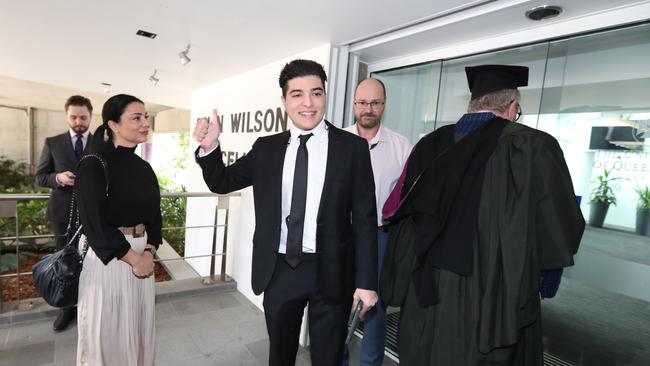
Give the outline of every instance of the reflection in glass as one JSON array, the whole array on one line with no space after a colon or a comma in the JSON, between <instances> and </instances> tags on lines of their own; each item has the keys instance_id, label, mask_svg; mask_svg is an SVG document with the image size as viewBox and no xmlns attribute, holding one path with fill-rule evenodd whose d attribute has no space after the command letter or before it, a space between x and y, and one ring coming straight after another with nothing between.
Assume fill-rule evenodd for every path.
<instances>
[{"instance_id":1,"label":"reflection in glass","mask_svg":"<svg viewBox=\"0 0 650 366\"><path fill-rule=\"evenodd\" d=\"M526 113L519 122L544 131L556 138L563 151L584 216L589 218L592 207L593 191L606 175L616 202L607 208L602 228L587 226L573 267L566 269L558 294L555 298L541 301L546 353L574 364L587 366L650 365L650 232L638 228L650 215L650 208L644 209L643 193L650 190L650 30L650 23L635 26L577 37L388 71L374 73L387 85L386 124L416 142L422 134L445 125L455 123L466 110L470 96L464 71L465 66L483 64L501 64L522 65L530 67L529 86L521 89L523 109Z\"/></svg>"},{"instance_id":2,"label":"reflection in glass","mask_svg":"<svg viewBox=\"0 0 650 366\"><path fill-rule=\"evenodd\" d=\"M434 62L406 68L373 73L372 77L379 79L385 84L387 95L384 114L382 118L382 123L391 129L409 138L412 143L417 142L420 138L434 129L434 121L436 113L436 107L440 74L440 62Z\"/></svg>"}]
</instances>

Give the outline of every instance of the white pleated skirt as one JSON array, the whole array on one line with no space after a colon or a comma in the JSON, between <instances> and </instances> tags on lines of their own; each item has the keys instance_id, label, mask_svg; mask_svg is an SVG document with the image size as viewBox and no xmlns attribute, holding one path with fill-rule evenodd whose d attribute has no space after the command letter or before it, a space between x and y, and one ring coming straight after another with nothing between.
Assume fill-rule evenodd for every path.
<instances>
[{"instance_id":1,"label":"white pleated skirt","mask_svg":"<svg viewBox=\"0 0 650 366\"><path fill-rule=\"evenodd\" d=\"M154 365L155 335L155 297L154 276L144 279L137 278L133 273L130 265L120 260L115 259L105 266L90 247L84 261L79 283L77 366L92 366L150 366ZM125 235L133 250L141 254L145 248L147 236L134 238L130 235ZM80 251L87 239L83 235L79 241Z\"/></svg>"}]
</instances>

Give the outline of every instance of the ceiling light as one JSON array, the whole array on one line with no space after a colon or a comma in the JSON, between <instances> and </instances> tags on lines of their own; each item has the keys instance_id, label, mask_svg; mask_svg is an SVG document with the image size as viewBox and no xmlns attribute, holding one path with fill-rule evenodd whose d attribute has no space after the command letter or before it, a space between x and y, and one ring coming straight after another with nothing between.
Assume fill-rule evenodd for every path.
<instances>
[{"instance_id":1,"label":"ceiling light","mask_svg":"<svg viewBox=\"0 0 650 366\"><path fill-rule=\"evenodd\" d=\"M190 45L188 44L185 50L180 52L178 55L183 66L191 62L191 59L186 55L188 54L190 49Z\"/></svg>"},{"instance_id":2,"label":"ceiling light","mask_svg":"<svg viewBox=\"0 0 650 366\"><path fill-rule=\"evenodd\" d=\"M155 68L153 74L149 77L149 81L155 85L157 85L159 81L159 79L160 78L156 77L157 72L157 68L156 70Z\"/></svg>"},{"instance_id":3,"label":"ceiling light","mask_svg":"<svg viewBox=\"0 0 650 366\"><path fill-rule=\"evenodd\" d=\"M142 30L138 30L135 34L143 37L152 39L156 38L157 34L150 32Z\"/></svg>"},{"instance_id":4,"label":"ceiling light","mask_svg":"<svg viewBox=\"0 0 650 366\"><path fill-rule=\"evenodd\" d=\"M106 82L102 82L101 84L104 89L103 89L106 94L109 94L111 90L112 89L110 89L112 85L111 84Z\"/></svg>"},{"instance_id":5,"label":"ceiling light","mask_svg":"<svg viewBox=\"0 0 650 366\"><path fill-rule=\"evenodd\" d=\"M525 16L529 19L536 21L541 21L553 18L559 16L563 11L562 7L551 5L543 5L545 6L540 6L532 8L525 12Z\"/></svg>"}]
</instances>

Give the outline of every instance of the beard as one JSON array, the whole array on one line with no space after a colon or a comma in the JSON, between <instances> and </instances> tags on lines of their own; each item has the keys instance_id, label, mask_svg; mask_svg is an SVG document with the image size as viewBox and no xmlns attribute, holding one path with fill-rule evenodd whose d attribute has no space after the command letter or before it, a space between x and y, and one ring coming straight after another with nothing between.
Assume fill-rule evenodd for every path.
<instances>
[{"instance_id":1,"label":"beard","mask_svg":"<svg viewBox=\"0 0 650 366\"><path fill-rule=\"evenodd\" d=\"M89 126L79 125L75 125L77 126L73 126L72 129L75 133L83 134L84 133L88 130Z\"/></svg>"},{"instance_id":2,"label":"beard","mask_svg":"<svg viewBox=\"0 0 650 366\"><path fill-rule=\"evenodd\" d=\"M376 114L372 113L364 113L357 118L357 122L361 127L369 129L372 128L376 127L380 122L379 118Z\"/></svg>"}]
</instances>

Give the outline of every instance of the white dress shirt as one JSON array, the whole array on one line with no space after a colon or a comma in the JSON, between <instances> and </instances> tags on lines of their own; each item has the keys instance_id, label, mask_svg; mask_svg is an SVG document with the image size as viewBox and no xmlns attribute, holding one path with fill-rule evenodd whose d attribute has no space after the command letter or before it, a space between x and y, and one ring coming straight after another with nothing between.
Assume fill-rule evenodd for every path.
<instances>
[{"instance_id":1,"label":"white dress shirt","mask_svg":"<svg viewBox=\"0 0 650 366\"><path fill-rule=\"evenodd\" d=\"M322 120L312 131L302 131L291 124L290 129L291 136L284 159L282 178L281 238L278 253L286 253L286 245L288 230L285 219L290 215L294 173L300 135L312 133L313 135L306 143L308 154L308 175L303 237L303 252L316 252L316 240L317 218L326 172L328 148L328 128L325 122Z\"/></svg>"},{"instance_id":2,"label":"white dress shirt","mask_svg":"<svg viewBox=\"0 0 650 366\"><path fill-rule=\"evenodd\" d=\"M76 142L77 140L77 132L76 132L70 128L69 133L71 137L71 141L73 150L74 152ZM90 131L89 129L85 131L87 132L82 133L81 137L83 146L83 150L85 150L87 143ZM59 181L58 177L58 173L55 177L56 184L61 187L64 185Z\"/></svg>"},{"instance_id":3,"label":"white dress shirt","mask_svg":"<svg viewBox=\"0 0 650 366\"><path fill-rule=\"evenodd\" d=\"M380 124L379 130L373 139L369 143L371 162L374 177L377 208L378 227L383 224L382 215L382 208L400 176L403 168L411 152L412 146L407 138L387 128ZM354 134L358 135L357 125L355 124L343 129Z\"/></svg>"},{"instance_id":4,"label":"white dress shirt","mask_svg":"<svg viewBox=\"0 0 650 366\"><path fill-rule=\"evenodd\" d=\"M71 129L69 129L69 133L71 137L71 141L73 149L74 150L77 138L77 132ZM82 133L82 138L83 148L85 151L86 145L87 147L87 142L90 131L89 129Z\"/></svg>"}]
</instances>

